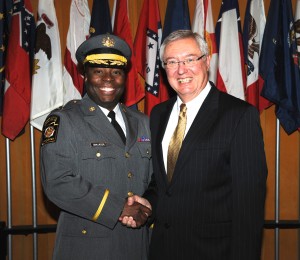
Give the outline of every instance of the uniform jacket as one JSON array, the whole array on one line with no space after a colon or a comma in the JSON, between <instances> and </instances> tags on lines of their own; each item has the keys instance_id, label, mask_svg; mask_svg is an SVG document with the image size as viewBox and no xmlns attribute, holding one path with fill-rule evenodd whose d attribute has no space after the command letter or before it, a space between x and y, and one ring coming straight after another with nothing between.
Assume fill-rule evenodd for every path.
<instances>
[{"instance_id":1,"label":"uniform jacket","mask_svg":"<svg viewBox=\"0 0 300 260\"><path fill-rule=\"evenodd\" d=\"M161 144L171 111L176 99L176 97L158 105L152 110L150 122L154 175L154 180L144 195L153 206L155 217L154 228L150 245L150 260L176 260L193 259L216 260L255 260L260 259L266 185L267 170L262 133L258 113L255 108L243 101L221 92L213 86L199 111L183 142L171 182L168 183L163 160Z\"/></svg>"},{"instance_id":2,"label":"uniform jacket","mask_svg":"<svg viewBox=\"0 0 300 260\"><path fill-rule=\"evenodd\" d=\"M62 108L54 111L47 118L44 125L41 149L41 173L43 188L48 198L62 209L58 222L54 255L53 259L100 259L104 260L135 259L143 260L147 258L148 232L147 228L131 229L122 225L118 220L123 208L126 198L132 194L142 195L148 185L152 171L150 140L150 134L147 117L142 113L127 108L120 103L120 107L126 126L126 147L118 134L102 111L89 97L85 96L82 100L72 101Z\"/></svg>"}]
</instances>

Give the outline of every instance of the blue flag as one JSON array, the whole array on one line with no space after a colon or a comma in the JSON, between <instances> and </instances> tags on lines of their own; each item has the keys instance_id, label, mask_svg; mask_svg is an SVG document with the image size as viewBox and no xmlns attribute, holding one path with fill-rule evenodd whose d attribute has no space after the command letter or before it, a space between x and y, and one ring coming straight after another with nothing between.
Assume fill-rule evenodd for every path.
<instances>
[{"instance_id":1,"label":"blue flag","mask_svg":"<svg viewBox=\"0 0 300 260\"><path fill-rule=\"evenodd\" d=\"M290 134L300 127L300 73L298 65L297 47L296 43L294 22L292 10L291 0L272 0L269 8L267 20L264 34L260 59L260 74L264 81L264 84L261 95L268 99L276 105L276 115L285 131Z\"/></svg>"},{"instance_id":2,"label":"blue flag","mask_svg":"<svg viewBox=\"0 0 300 260\"><path fill-rule=\"evenodd\" d=\"M93 3L91 18L90 27L90 37L95 36L100 34L111 33L112 33L112 29L110 13L109 5L108 0L94 0Z\"/></svg>"},{"instance_id":3,"label":"blue flag","mask_svg":"<svg viewBox=\"0 0 300 260\"><path fill-rule=\"evenodd\" d=\"M13 4L12 0L7 0L3 1L0 1L0 115L2 115L3 109L3 98L4 94L5 78L5 51L7 46L9 31L10 24Z\"/></svg>"},{"instance_id":4,"label":"blue flag","mask_svg":"<svg viewBox=\"0 0 300 260\"><path fill-rule=\"evenodd\" d=\"M190 19L189 12L188 1L186 0L168 0L168 1L165 18L164 23L162 41L172 32L181 29L191 29Z\"/></svg>"}]
</instances>

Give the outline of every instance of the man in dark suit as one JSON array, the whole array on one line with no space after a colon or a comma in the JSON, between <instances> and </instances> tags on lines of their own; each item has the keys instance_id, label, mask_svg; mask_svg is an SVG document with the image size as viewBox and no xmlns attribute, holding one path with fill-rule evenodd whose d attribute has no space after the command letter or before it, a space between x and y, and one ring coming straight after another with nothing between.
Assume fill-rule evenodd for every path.
<instances>
[{"instance_id":1,"label":"man in dark suit","mask_svg":"<svg viewBox=\"0 0 300 260\"><path fill-rule=\"evenodd\" d=\"M154 179L142 198L136 196L132 198L146 205L152 205L154 225L150 246L150 260L182 260L186 259L221 260L260 260L264 216L267 170L263 139L258 111L252 106L245 102L218 90L208 79L208 72L210 61L207 44L201 36L190 31L180 30L172 33L165 39L161 47L160 56L170 84L178 95L152 109L150 120L151 138L153 159ZM123 222L131 225L135 221L127 218Z\"/></svg>"},{"instance_id":2,"label":"man in dark suit","mask_svg":"<svg viewBox=\"0 0 300 260\"><path fill-rule=\"evenodd\" d=\"M84 64L85 85L87 93L81 100L71 101L63 107L52 112L45 121L43 129L41 145L41 177L44 190L49 199L61 208L56 234L56 239L53 259L74 259L137 260L145 260L148 256L148 232L147 227L141 225L147 220L147 216L151 214L151 210L138 203L128 206L125 200L134 194L142 195L150 182L152 173L151 153L149 124L147 116L135 110L131 110L119 102L125 89L126 75L126 68L131 55L130 49L125 41L114 35L99 35L86 40L78 49L76 55L79 64ZM119 217L131 216L135 219L138 229L132 229L122 225L119 221Z\"/></svg>"}]
</instances>

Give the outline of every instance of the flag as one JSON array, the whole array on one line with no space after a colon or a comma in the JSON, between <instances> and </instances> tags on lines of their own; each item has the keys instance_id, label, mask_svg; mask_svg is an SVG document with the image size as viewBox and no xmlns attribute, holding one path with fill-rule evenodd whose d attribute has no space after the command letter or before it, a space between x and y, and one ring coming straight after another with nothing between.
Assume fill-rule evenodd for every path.
<instances>
[{"instance_id":1,"label":"flag","mask_svg":"<svg viewBox=\"0 0 300 260\"><path fill-rule=\"evenodd\" d=\"M245 15L243 34L245 63L247 67L246 99L248 103L252 104L254 106L261 112L266 108L273 104L272 103L260 95L262 87L263 80L259 76L259 59L261 51L262 42L265 25L266 21L265 17L264 2L263 0L248 0Z\"/></svg>"},{"instance_id":2,"label":"flag","mask_svg":"<svg viewBox=\"0 0 300 260\"><path fill-rule=\"evenodd\" d=\"M158 0L144 0L143 6L140 14L138 26L134 43L134 52L136 56L141 58L136 60L136 63L138 71L145 81L145 98L144 111L148 116L155 105L168 99L169 97L167 86L163 82L161 75L160 67L159 48L160 48L162 32Z\"/></svg>"},{"instance_id":3,"label":"flag","mask_svg":"<svg viewBox=\"0 0 300 260\"><path fill-rule=\"evenodd\" d=\"M131 106L136 104L143 98L145 94L140 81L138 77L138 72L136 66L136 58L133 52L131 58L130 63L130 68L127 75L126 87L124 95L123 100L126 106ZM133 40L131 32L131 27L128 16L127 0L117 0L116 7L115 19L114 24L114 34L125 40L129 46L132 51L133 49Z\"/></svg>"},{"instance_id":4,"label":"flag","mask_svg":"<svg viewBox=\"0 0 300 260\"><path fill-rule=\"evenodd\" d=\"M77 67L77 61L75 55L76 51L80 44L86 40L89 36L89 29L91 16L87 0L72 0L70 8L70 22L68 31L67 36L66 47L64 59L63 76L64 94L63 103L66 104L69 100L76 99L81 99L83 93L84 87L83 77L80 73Z\"/></svg>"},{"instance_id":5,"label":"flag","mask_svg":"<svg viewBox=\"0 0 300 260\"><path fill-rule=\"evenodd\" d=\"M196 5L192 27L193 32L196 32L202 36L206 41L208 45L209 49L209 53L211 57L210 63L209 74L209 80L216 84L217 73L218 61L218 57L217 46L216 42L214 25L211 4L211 0L197 0Z\"/></svg>"},{"instance_id":6,"label":"flag","mask_svg":"<svg viewBox=\"0 0 300 260\"><path fill-rule=\"evenodd\" d=\"M264 81L262 92L262 95L276 105L276 115L280 123L286 132L286 133L290 134L296 130L300 125L300 85L299 58L297 54L297 49L295 33L295 27L292 9L291 0L272 0L269 8L263 40L260 61L260 74Z\"/></svg>"},{"instance_id":7,"label":"flag","mask_svg":"<svg viewBox=\"0 0 300 260\"><path fill-rule=\"evenodd\" d=\"M110 33L112 33L112 29L110 13L109 5L108 0L94 0L93 3L91 19L89 33L90 31L90 37L101 34Z\"/></svg>"},{"instance_id":8,"label":"flag","mask_svg":"<svg viewBox=\"0 0 300 260\"><path fill-rule=\"evenodd\" d=\"M48 114L54 109L63 105L63 87L62 72L61 49L58 24L53 0L39 0L38 11L38 18L36 28L35 55L34 58L34 68L32 80L31 107L30 121L33 126L42 131L43 124Z\"/></svg>"},{"instance_id":9,"label":"flag","mask_svg":"<svg viewBox=\"0 0 300 260\"><path fill-rule=\"evenodd\" d=\"M5 60L7 43L9 32L11 18L13 2L12 0L4 0L0 2L0 115L2 115L3 109L3 101L5 82Z\"/></svg>"},{"instance_id":10,"label":"flag","mask_svg":"<svg viewBox=\"0 0 300 260\"><path fill-rule=\"evenodd\" d=\"M243 100L245 100L245 90L246 78L244 64L243 44L242 40L240 16L239 8L237 0L223 0L220 10L216 27L216 36L219 53L217 80L217 88L234 96Z\"/></svg>"},{"instance_id":11,"label":"flag","mask_svg":"<svg viewBox=\"0 0 300 260\"><path fill-rule=\"evenodd\" d=\"M191 29L188 2L187 0L168 0L165 17L163 31L162 41L172 32L180 29L184 29L189 30Z\"/></svg>"},{"instance_id":12,"label":"flag","mask_svg":"<svg viewBox=\"0 0 300 260\"><path fill-rule=\"evenodd\" d=\"M35 23L30 0L14 0L13 5L13 11L11 23L11 29L9 38L7 51L5 77L6 79L5 84L3 110L2 123L2 134L13 141L18 136L25 126L29 119L30 109L31 87L32 66L31 62L33 58L34 42Z\"/></svg>"},{"instance_id":13,"label":"flag","mask_svg":"<svg viewBox=\"0 0 300 260\"><path fill-rule=\"evenodd\" d=\"M295 14L295 24L296 40L297 47L298 59L298 64L300 69L300 0L297 0Z\"/></svg>"}]
</instances>

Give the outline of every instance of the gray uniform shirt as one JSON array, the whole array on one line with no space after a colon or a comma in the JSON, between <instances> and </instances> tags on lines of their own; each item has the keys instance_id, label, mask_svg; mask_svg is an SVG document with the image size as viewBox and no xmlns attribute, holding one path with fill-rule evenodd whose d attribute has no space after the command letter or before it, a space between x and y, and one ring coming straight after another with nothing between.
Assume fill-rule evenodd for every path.
<instances>
[{"instance_id":1,"label":"gray uniform shirt","mask_svg":"<svg viewBox=\"0 0 300 260\"><path fill-rule=\"evenodd\" d=\"M150 182L152 171L150 139L150 133L147 116L137 111L130 109L119 103L126 128L126 145L123 144L121 139L100 108L86 95L82 100L72 101L62 108L52 112L45 121L42 135L41 148L41 177L44 190L48 198L62 210L58 222L54 255L53 259L147 259L148 249L148 231L146 226L139 229L131 229L122 225L118 220L123 208L126 198L134 194L142 195Z\"/></svg>"}]
</instances>

